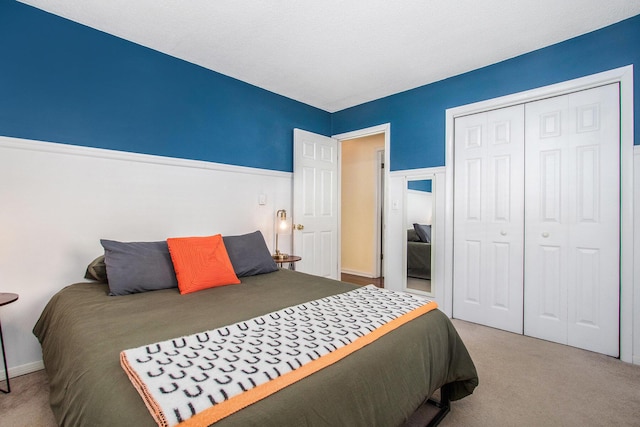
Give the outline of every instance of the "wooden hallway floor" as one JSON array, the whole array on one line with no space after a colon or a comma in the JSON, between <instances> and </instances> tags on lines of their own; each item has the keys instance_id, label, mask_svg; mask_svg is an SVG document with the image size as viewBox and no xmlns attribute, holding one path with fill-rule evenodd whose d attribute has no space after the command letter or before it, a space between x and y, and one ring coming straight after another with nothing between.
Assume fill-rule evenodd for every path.
<instances>
[{"instance_id":1,"label":"wooden hallway floor","mask_svg":"<svg viewBox=\"0 0 640 427\"><path fill-rule=\"evenodd\" d=\"M372 284L380 288L384 288L384 277L374 278L365 277L351 274L341 273L341 280L345 282L352 283L356 285L364 286L365 285Z\"/></svg>"}]
</instances>

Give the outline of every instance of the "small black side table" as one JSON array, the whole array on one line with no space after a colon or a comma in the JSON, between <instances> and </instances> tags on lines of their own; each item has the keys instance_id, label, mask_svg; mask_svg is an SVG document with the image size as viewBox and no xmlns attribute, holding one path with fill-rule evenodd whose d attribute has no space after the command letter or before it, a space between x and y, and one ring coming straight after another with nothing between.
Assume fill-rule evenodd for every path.
<instances>
[{"instance_id":1,"label":"small black side table","mask_svg":"<svg viewBox=\"0 0 640 427\"><path fill-rule=\"evenodd\" d=\"M10 393L10 385L7 365L5 348L3 339L1 323L0 324L0 344L2 348L4 367L7 385L7 390L0 389L1 392L6 393ZM0 306L6 305L12 303L18 299L18 294L10 293L0 293Z\"/></svg>"}]
</instances>

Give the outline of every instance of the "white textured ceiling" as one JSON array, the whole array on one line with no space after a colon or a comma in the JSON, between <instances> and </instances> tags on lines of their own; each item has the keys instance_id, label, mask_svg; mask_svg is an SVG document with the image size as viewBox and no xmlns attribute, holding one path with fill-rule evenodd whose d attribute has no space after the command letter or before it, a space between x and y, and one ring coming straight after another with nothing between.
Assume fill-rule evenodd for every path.
<instances>
[{"instance_id":1,"label":"white textured ceiling","mask_svg":"<svg viewBox=\"0 0 640 427\"><path fill-rule=\"evenodd\" d=\"M595 30L640 13L640 0L305 0L20 0L25 3L52 13L325 110L332 112L423 85L500 61Z\"/></svg>"}]
</instances>

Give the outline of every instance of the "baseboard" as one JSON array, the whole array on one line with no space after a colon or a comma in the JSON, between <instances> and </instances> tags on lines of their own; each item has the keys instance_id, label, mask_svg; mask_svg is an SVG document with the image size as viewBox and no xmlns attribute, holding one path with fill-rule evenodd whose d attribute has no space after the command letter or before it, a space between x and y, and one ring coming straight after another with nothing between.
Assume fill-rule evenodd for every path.
<instances>
[{"instance_id":1,"label":"baseboard","mask_svg":"<svg viewBox=\"0 0 640 427\"><path fill-rule=\"evenodd\" d=\"M345 269L341 269L341 273L346 274L354 275L369 278L375 278L375 274L374 276L371 272L364 272L355 270Z\"/></svg>"},{"instance_id":2,"label":"baseboard","mask_svg":"<svg viewBox=\"0 0 640 427\"><path fill-rule=\"evenodd\" d=\"M9 378L17 377L38 371L44 369L43 361L39 361L17 366L9 368ZM3 369L0 373L0 380L4 380L5 376L5 372Z\"/></svg>"}]
</instances>

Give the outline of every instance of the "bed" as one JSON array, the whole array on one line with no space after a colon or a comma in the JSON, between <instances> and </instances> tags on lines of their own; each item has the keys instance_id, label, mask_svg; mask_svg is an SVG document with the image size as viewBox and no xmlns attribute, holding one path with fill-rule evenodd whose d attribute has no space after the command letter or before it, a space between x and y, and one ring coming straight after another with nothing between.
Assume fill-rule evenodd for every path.
<instances>
[{"instance_id":1,"label":"bed","mask_svg":"<svg viewBox=\"0 0 640 427\"><path fill-rule=\"evenodd\" d=\"M243 276L239 285L215 287L185 294L171 288L111 297L108 284L91 282L68 285L54 295L46 306L33 330L42 346L43 360L50 384L50 404L60 426L153 426L157 424L119 363L119 354L123 350L213 329L313 300L350 291L359 287L350 284L284 269L268 273ZM446 391L445 403L470 395L478 383L475 367L463 343L448 318L441 311L433 310L400 327L341 360L217 422L215 426L268 426L307 425L392 426L403 425L422 404L440 388Z\"/></svg>"},{"instance_id":2,"label":"bed","mask_svg":"<svg viewBox=\"0 0 640 427\"><path fill-rule=\"evenodd\" d=\"M432 249L431 242L422 241L418 235L415 229L407 229L407 277L430 280L431 278L431 251Z\"/></svg>"}]
</instances>

